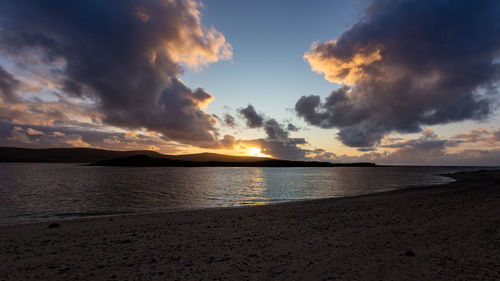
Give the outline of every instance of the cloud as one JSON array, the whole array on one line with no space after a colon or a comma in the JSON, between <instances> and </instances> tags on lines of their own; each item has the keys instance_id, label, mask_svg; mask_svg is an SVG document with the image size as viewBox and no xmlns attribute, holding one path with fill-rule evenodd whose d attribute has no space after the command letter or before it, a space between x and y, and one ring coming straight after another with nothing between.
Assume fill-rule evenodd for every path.
<instances>
[{"instance_id":1,"label":"cloud","mask_svg":"<svg viewBox=\"0 0 500 281\"><path fill-rule=\"evenodd\" d=\"M263 126L264 119L262 115L258 114L253 106L249 104L246 108L242 108L238 109L238 112L246 119L247 125L250 128L258 128Z\"/></svg>"},{"instance_id":2,"label":"cloud","mask_svg":"<svg viewBox=\"0 0 500 281\"><path fill-rule=\"evenodd\" d=\"M283 128L281 124L280 124L274 119L270 119L266 121L264 125L264 129L266 133L268 138L272 140L285 141L288 139L288 132Z\"/></svg>"},{"instance_id":3,"label":"cloud","mask_svg":"<svg viewBox=\"0 0 500 281\"><path fill-rule=\"evenodd\" d=\"M328 81L344 84L341 88L334 91L322 102L320 97L314 95L300 97L295 106L297 114L310 124L324 128L339 128L338 139L348 146L357 147L371 147L379 144L382 138L392 132L407 133L420 132L423 125L433 125L468 120L480 120L488 116L495 107L500 70L498 59L500 47L500 3L496 1L419 1L415 0L395 1L373 1L366 12L366 16L347 30L336 40L313 44L310 51L303 55L314 71L323 74Z\"/></svg>"},{"instance_id":4,"label":"cloud","mask_svg":"<svg viewBox=\"0 0 500 281\"><path fill-rule=\"evenodd\" d=\"M357 149L358 151L363 152L376 151L376 148L374 147L361 147Z\"/></svg>"},{"instance_id":5,"label":"cloud","mask_svg":"<svg viewBox=\"0 0 500 281\"><path fill-rule=\"evenodd\" d=\"M456 149L462 144L462 140L452 139L440 139L431 129L425 129L419 138L415 139L402 140L398 139L384 138L379 148L390 149L383 152L370 151L359 155L339 155L320 149L316 149L308 152L306 156L310 160L329 161L339 163L368 162L373 162L382 165L438 165L445 166L449 165L468 166L496 166L500 165L500 150L497 146L491 149Z\"/></svg>"},{"instance_id":6,"label":"cloud","mask_svg":"<svg viewBox=\"0 0 500 281\"><path fill-rule=\"evenodd\" d=\"M266 138L261 139L247 140L242 141L245 145L259 147L262 153L272 156L279 159L296 160L303 160L308 150L300 147L297 145L302 145L308 143L302 138L292 138L285 141L274 140Z\"/></svg>"},{"instance_id":7,"label":"cloud","mask_svg":"<svg viewBox=\"0 0 500 281\"><path fill-rule=\"evenodd\" d=\"M241 108L237 111L247 120L247 126L251 128L263 128L266 134L266 138L250 140L242 140L241 142L249 146L256 146L260 148L262 153L281 159L298 160L303 160L306 154L309 150L299 147L308 143L304 138L293 138L289 136L289 132L298 130L293 124L289 123L287 127L281 124L273 118L266 119L263 115L257 113L255 109L252 105L249 105L245 108Z\"/></svg>"},{"instance_id":8,"label":"cloud","mask_svg":"<svg viewBox=\"0 0 500 281\"><path fill-rule=\"evenodd\" d=\"M50 96L57 99L48 101L34 96L26 98L21 96L15 101L7 103L0 103L0 123L4 123L13 125L29 127L48 127L59 128L68 127L79 128L83 130L120 130L118 128L106 125L101 122L101 118L102 114L92 105L85 104L79 99L75 102L68 98L58 95Z\"/></svg>"},{"instance_id":9,"label":"cloud","mask_svg":"<svg viewBox=\"0 0 500 281\"><path fill-rule=\"evenodd\" d=\"M40 131L30 128L24 128L19 126L15 126L11 131L11 135L6 140L14 142L18 144L21 143L25 145L32 146L36 146L42 144L46 147L90 147L90 145L83 140L81 135L76 134L72 134L68 135L63 133L58 132L53 134L46 134Z\"/></svg>"},{"instance_id":10,"label":"cloud","mask_svg":"<svg viewBox=\"0 0 500 281\"><path fill-rule=\"evenodd\" d=\"M224 113L224 120L223 118L224 124L225 124L230 127L234 128L237 125L236 122L235 118L231 115L226 113L225 115Z\"/></svg>"},{"instance_id":11,"label":"cloud","mask_svg":"<svg viewBox=\"0 0 500 281\"><path fill-rule=\"evenodd\" d=\"M489 130L482 128L471 130L466 133L461 133L454 136L453 138L462 142L473 143L480 143L487 146L493 146L500 145L500 129L496 131L492 128Z\"/></svg>"},{"instance_id":12,"label":"cloud","mask_svg":"<svg viewBox=\"0 0 500 281\"><path fill-rule=\"evenodd\" d=\"M415 163L435 165L437 159L438 160L447 154L445 149L448 147L454 147L458 145L458 142L451 140L446 140L440 139L431 129L427 129L422 132L422 136L417 139L406 140L387 144L379 145L383 148L396 148L398 149L380 160L395 163L402 163L404 164Z\"/></svg>"},{"instance_id":13,"label":"cloud","mask_svg":"<svg viewBox=\"0 0 500 281\"><path fill-rule=\"evenodd\" d=\"M104 128L87 128L71 126L38 126L16 125L9 123L0 121L0 146L19 146L33 148L60 147L90 147L115 150L138 150L149 149L155 147L166 153L184 153L188 146L174 142L165 140L160 134L152 131L115 131ZM237 141L232 142L230 136L225 136L221 141L221 147L226 147L231 145L235 145Z\"/></svg>"},{"instance_id":14,"label":"cloud","mask_svg":"<svg viewBox=\"0 0 500 281\"><path fill-rule=\"evenodd\" d=\"M43 135L43 133L42 132L31 128L27 128L26 131L27 134L32 135Z\"/></svg>"},{"instance_id":15,"label":"cloud","mask_svg":"<svg viewBox=\"0 0 500 281\"><path fill-rule=\"evenodd\" d=\"M224 136L220 141L220 145L218 145L222 148L228 149L232 149L235 146L240 143L240 140L236 139L234 136L228 135L224 135Z\"/></svg>"},{"instance_id":16,"label":"cloud","mask_svg":"<svg viewBox=\"0 0 500 281\"><path fill-rule=\"evenodd\" d=\"M381 60L380 48L372 45L361 48L347 59L340 56L332 56L328 54L331 52L335 52L335 47L339 41L335 40L332 40L321 44L313 43L311 47L311 52L305 53L303 58L307 59L310 64L313 71L324 74L326 80L337 83L355 84L358 81L364 78L365 74L364 67Z\"/></svg>"},{"instance_id":17,"label":"cloud","mask_svg":"<svg viewBox=\"0 0 500 281\"><path fill-rule=\"evenodd\" d=\"M432 130L426 129L419 138L407 140L393 140L388 138L386 143L379 145L380 148L388 148L393 150L392 152L378 153L375 148L357 149L362 152L369 152L358 156L353 156L343 155L339 156L322 150L314 151L308 156L312 158L317 158L319 159L327 157L332 161L339 162L375 162L379 164L430 164L435 165L435 161L446 154L446 148L457 146L459 142L440 139Z\"/></svg>"},{"instance_id":18,"label":"cloud","mask_svg":"<svg viewBox=\"0 0 500 281\"><path fill-rule=\"evenodd\" d=\"M295 132L299 131L299 128L294 125L295 124L289 123L288 122L287 129L288 131L292 131Z\"/></svg>"},{"instance_id":19,"label":"cloud","mask_svg":"<svg viewBox=\"0 0 500 281\"><path fill-rule=\"evenodd\" d=\"M482 141L488 138L489 138L490 134L488 130L482 128L478 128L478 129L471 130L469 131L470 132L457 134L454 138L462 140L468 142L475 142Z\"/></svg>"},{"instance_id":20,"label":"cloud","mask_svg":"<svg viewBox=\"0 0 500 281\"><path fill-rule=\"evenodd\" d=\"M0 65L0 96L1 100L8 101L14 101L17 99L15 93L17 89L20 85L20 81L15 78L12 74L7 71Z\"/></svg>"},{"instance_id":21,"label":"cloud","mask_svg":"<svg viewBox=\"0 0 500 281\"><path fill-rule=\"evenodd\" d=\"M202 26L197 2L192 0L146 1L127 1L113 2L95 0L70 3L56 0L40 1L21 0L4 2L0 14L0 55L16 62L10 72L29 80L35 79L46 95L62 97L72 104L97 113L92 117L94 123L102 123L130 130L141 129L156 131L165 139L203 147L217 147L222 145L215 125L217 120L203 110L214 97L202 89L190 89L178 79L185 66L198 70L215 61L232 59L232 48L223 35L214 28ZM0 87L3 97L12 96L16 77L7 75L5 70L0 68ZM24 100L16 107L26 107L32 104L46 104L45 100ZM70 113L63 111L58 118L68 121ZM12 114L23 114L13 108L9 108ZM6 116L9 120L16 119L12 116Z\"/></svg>"},{"instance_id":22,"label":"cloud","mask_svg":"<svg viewBox=\"0 0 500 281\"><path fill-rule=\"evenodd\" d=\"M329 162L337 160L338 162L338 158L336 154L332 152L329 152L323 149L320 148L316 148L318 149L310 150L306 155L306 157L309 159L319 161L327 161Z\"/></svg>"},{"instance_id":23,"label":"cloud","mask_svg":"<svg viewBox=\"0 0 500 281\"><path fill-rule=\"evenodd\" d=\"M255 140L258 144L264 154L272 155L277 158L284 159L299 160L303 160L308 150L302 148L298 146L301 145L308 144L304 138L293 138L289 137L289 132L280 124L274 119L270 119L265 121L264 125L264 129L268 138L263 139Z\"/></svg>"}]
</instances>

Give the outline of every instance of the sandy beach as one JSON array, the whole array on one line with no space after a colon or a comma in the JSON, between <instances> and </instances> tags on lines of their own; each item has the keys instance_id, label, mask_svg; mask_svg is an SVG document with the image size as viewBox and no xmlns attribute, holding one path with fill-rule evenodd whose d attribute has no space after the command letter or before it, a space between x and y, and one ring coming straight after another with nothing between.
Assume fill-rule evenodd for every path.
<instances>
[{"instance_id":1,"label":"sandy beach","mask_svg":"<svg viewBox=\"0 0 500 281\"><path fill-rule=\"evenodd\" d=\"M38 223L0 227L0 280L250 280L276 279L281 280L500 280L500 171L453 174L457 182L437 187L424 187L357 197L318 200L253 207L228 208L108 217L62 221L56 224Z\"/></svg>"}]
</instances>

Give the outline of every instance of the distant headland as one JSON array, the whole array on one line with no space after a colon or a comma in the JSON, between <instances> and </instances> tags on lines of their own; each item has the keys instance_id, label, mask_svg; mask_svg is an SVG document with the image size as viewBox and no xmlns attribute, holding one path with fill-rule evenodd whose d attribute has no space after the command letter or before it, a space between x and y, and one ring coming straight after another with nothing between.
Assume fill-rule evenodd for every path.
<instances>
[{"instance_id":1,"label":"distant headland","mask_svg":"<svg viewBox=\"0 0 500 281\"><path fill-rule=\"evenodd\" d=\"M337 163L313 161L296 161L248 156L236 156L211 153L186 154L182 155L169 155L147 150L125 151L118 151L87 148L58 148L36 149L5 147L0 147L0 162L21 162L44 163L86 163L95 166L121 166L144 167L196 167L209 166L232 167L340 167L345 166L370 167L377 166L373 163Z\"/></svg>"}]
</instances>

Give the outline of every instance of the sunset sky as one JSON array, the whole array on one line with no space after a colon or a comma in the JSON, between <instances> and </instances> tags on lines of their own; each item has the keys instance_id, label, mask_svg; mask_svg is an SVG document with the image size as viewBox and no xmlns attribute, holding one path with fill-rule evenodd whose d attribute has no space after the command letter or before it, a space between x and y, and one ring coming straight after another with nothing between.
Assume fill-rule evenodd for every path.
<instances>
[{"instance_id":1,"label":"sunset sky","mask_svg":"<svg viewBox=\"0 0 500 281\"><path fill-rule=\"evenodd\" d=\"M495 1L235 1L225 0L185 1L177 0L125 1L6 0L0 7L0 146L39 148L56 147L88 147L119 150L149 149L168 154L211 152L239 155L270 156L284 159L341 162L371 161L380 164L451 165L500 165L500 113L498 109L500 72L500 1Z\"/></svg>"}]
</instances>

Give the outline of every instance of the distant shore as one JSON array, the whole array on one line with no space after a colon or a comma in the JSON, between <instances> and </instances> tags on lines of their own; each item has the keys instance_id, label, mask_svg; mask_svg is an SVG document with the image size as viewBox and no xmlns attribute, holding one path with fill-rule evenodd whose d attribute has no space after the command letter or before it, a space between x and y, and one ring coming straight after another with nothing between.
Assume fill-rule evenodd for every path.
<instances>
[{"instance_id":1,"label":"distant shore","mask_svg":"<svg viewBox=\"0 0 500 281\"><path fill-rule=\"evenodd\" d=\"M364 196L295 202L255 207L226 208L118 216L111 218L96 218L0 227L0 280L135 280L140 279L179 280L234 280L247 279L258 280L275 278L285 280L409 280L478 279L487 280L500 279L500 171L481 171L454 174L455 182L441 186L414 188Z\"/></svg>"}]
</instances>

